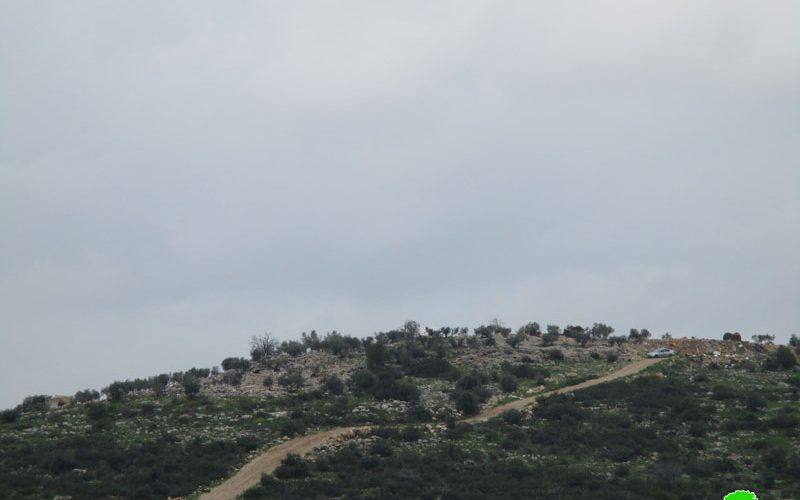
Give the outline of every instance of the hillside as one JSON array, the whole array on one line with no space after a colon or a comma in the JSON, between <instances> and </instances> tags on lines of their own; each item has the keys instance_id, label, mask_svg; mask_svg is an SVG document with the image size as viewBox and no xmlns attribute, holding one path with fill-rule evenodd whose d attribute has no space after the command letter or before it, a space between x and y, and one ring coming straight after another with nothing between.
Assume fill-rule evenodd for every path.
<instances>
[{"instance_id":1,"label":"hillside","mask_svg":"<svg viewBox=\"0 0 800 500\"><path fill-rule=\"evenodd\" d=\"M616 336L604 325L544 332L532 323L514 333L499 325L481 326L471 333L457 327L422 332L410 322L403 328L361 340L335 333L304 335L302 340L278 345L268 337L255 338L250 359L225 358L222 370L199 369L110 384L101 394L83 390L73 397L30 396L16 409L0 413L0 489L6 498L161 498L197 495L235 472L239 467L282 443L290 451L293 437L330 429L336 440L319 439L320 447L306 458L290 455L282 464L272 463L259 486L244 493L246 498L576 498L674 498L672 491L681 491L682 498L710 498L740 486L758 490L762 499L800 497L800 454L796 448L800 407L797 394L800 381L793 350L749 342L682 339L652 340L646 335ZM563 394L551 392L614 373L661 345L673 348L678 354L633 376ZM463 421L480 413L499 416L487 421ZM359 429L354 433L337 432L342 427Z\"/></svg>"}]
</instances>

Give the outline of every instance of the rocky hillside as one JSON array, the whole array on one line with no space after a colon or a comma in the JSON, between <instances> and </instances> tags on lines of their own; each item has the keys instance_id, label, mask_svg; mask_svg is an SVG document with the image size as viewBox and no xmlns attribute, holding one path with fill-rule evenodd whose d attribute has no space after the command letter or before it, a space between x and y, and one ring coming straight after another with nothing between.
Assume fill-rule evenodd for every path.
<instances>
[{"instance_id":1,"label":"rocky hillside","mask_svg":"<svg viewBox=\"0 0 800 500\"><path fill-rule=\"evenodd\" d=\"M455 422L492 406L604 375L660 346L671 346L678 354L658 376L684 381L706 373L705 392L693 389L698 404L715 395L714 383L725 374L741 374L733 388L751 388L728 399L757 393L756 384L793 384L794 354L790 349L744 342L681 339L649 340L647 335L614 336L606 325L540 330L537 324L525 325L515 332L496 324L476 328L473 334L459 327L422 331L412 322L405 327L361 340L333 332L323 337L311 334L298 341L279 344L268 337L254 338L250 358L226 357L220 368L200 369L112 383L101 392L86 390L69 397L31 396L16 408L0 413L0 489L7 498L164 498L190 495L225 477L261 451L293 437L319 429L359 425L390 429L353 442L362 452L384 447L375 460L397 455L396 444L415 442L413 452L438 454L451 437L476 439L484 453L495 448L478 427L467 430ZM324 491L299 489L291 474L285 477L268 477L264 486L251 493L257 498L326 498ZM332 480L322 461L309 469L324 482ZM341 484L336 496L350 496L365 484ZM328 455L337 458L350 444L329 448ZM444 497L447 490L433 488L431 495ZM521 421L537 420L536 414L524 414ZM647 450L640 444L632 448L642 455ZM530 466L536 461L512 455ZM379 497L403 496L379 491ZM535 447L533 456L546 451Z\"/></svg>"}]
</instances>

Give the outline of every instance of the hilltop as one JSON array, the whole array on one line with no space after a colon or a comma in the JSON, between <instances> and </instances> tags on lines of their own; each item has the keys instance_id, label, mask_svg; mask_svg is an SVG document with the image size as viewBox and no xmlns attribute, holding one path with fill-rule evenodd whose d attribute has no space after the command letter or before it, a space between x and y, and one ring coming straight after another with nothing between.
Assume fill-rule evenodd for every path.
<instances>
[{"instance_id":1,"label":"hilltop","mask_svg":"<svg viewBox=\"0 0 800 500\"><path fill-rule=\"evenodd\" d=\"M15 409L0 413L0 488L11 498L162 498L199 494L266 450L298 436L326 429L357 427L363 431L325 443L307 458L290 456L244 496L251 498L406 497L455 498L498 497L522 487L529 497L577 497L589 490L598 498L628 490L631 498L641 498L644 488L653 499L679 485L714 495L731 481L796 496L800 456L791 443L797 438L799 377L793 350L766 342L694 339L650 339L649 332L636 330L624 338L605 325L541 329L535 322L513 331L499 324L480 326L470 333L466 328L424 329L410 321L402 328L361 340L337 333L303 335L301 340L278 343L269 335L253 338L250 358L230 357L221 361L222 369L200 369L112 383L101 392L87 390L70 397L31 396ZM550 392L611 374L662 345L676 350L675 357L634 376L564 395ZM466 418L513 401L531 401L544 394L537 406L520 405L487 422L462 422Z\"/></svg>"}]
</instances>

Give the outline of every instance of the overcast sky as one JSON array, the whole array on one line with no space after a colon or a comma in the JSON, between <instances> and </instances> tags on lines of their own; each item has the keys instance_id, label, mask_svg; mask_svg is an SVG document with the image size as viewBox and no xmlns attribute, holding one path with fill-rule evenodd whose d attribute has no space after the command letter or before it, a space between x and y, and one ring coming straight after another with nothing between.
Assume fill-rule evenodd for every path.
<instances>
[{"instance_id":1,"label":"overcast sky","mask_svg":"<svg viewBox=\"0 0 800 500\"><path fill-rule=\"evenodd\" d=\"M0 408L12 406L29 394L71 393L87 387L101 388L114 380L217 364L228 355L247 355L247 338L269 330L284 340L312 329L364 336L414 319L425 325L479 325L498 317L512 328L531 320L554 324L607 322L621 332L637 326L677 336L719 337L726 331L775 334L783 343L800 328L800 4L794 1L450 2L2 2L0 10Z\"/></svg>"}]
</instances>

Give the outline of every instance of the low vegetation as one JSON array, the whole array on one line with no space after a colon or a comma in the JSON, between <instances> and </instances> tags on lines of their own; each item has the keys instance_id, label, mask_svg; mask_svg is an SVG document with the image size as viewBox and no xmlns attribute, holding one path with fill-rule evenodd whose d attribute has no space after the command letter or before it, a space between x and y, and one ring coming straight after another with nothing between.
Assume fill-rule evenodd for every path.
<instances>
[{"instance_id":1,"label":"low vegetation","mask_svg":"<svg viewBox=\"0 0 800 500\"><path fill-rule=\"evenodd\" d=\"M515 331L496 321L470 331L464 327L421 328L415 321L362 340L336 332L303 334L300 340L277 342L269 333L251 339L249 358L226 357L220 368L202 368L113 383L101 391L86 389L69 398L29 396L18 407L0 412L0 489L7 498L160 498L184 496L226 476L258 452L284 439L317 429L366 424L378 426L373 434L311 459L292 457L247 496L255 498L406 497L473 498L609 496L620 491L657 498L672 488L702 492L696 498L718 493L726 481L752 482L767 490L795 497L799 457L791 444L796 438L798 416L796 344L774 348L767 337L745 346L728 336L727 345L737 363L684 355L649 375L543 401L534 412L510 412L486 424L472 426L456 422L489 406L600 376L653 348L647 329L632 330L628 336L613 336L614 329L599 322L590 327L526 324ZM735 456L737 449L747 451L732 466L718 457Z\"/></svg>"}]
</instances>

